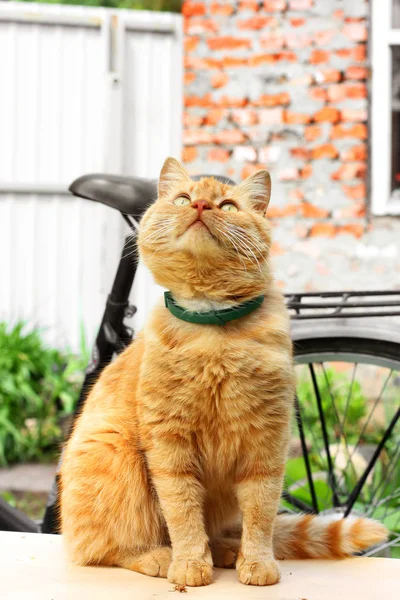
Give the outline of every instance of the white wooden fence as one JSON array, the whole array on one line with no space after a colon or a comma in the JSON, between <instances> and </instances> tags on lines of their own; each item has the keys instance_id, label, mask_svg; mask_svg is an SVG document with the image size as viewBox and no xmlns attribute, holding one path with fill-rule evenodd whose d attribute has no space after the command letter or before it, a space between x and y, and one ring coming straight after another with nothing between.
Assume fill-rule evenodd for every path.
<instances>
[{"instance_id":1,"label":"white wooden fence","mask_svg":"<svg viewBox=\"0 0 400 600\"><path fill-rule=\"evenodd\" d=\"M105 172L156 177L166 155L179 156L181 151L182 47L181 15L149 12L24 3L0 2L0 320L14 321L23 318L31 324L45 328L47 340L62 346L78 347L80 327L84 326L88 341L93 339L116 266L125 229L120 215L111 209L72 197L66 190L73 178L89 172ZM149 307L157 295L148 273L141 268L134 295L140 306L135 325L140 326Z\"/></svg>"}]
</instances>

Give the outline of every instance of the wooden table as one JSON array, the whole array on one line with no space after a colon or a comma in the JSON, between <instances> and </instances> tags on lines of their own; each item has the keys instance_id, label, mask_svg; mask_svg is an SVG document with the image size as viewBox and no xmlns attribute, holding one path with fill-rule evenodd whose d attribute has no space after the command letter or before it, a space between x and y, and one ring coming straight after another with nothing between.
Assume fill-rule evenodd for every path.
<instances>
[{"instance_id":1,"label":"wooden table","mask_svg":"<svg viewBox=\"0 0 400 600\"><path fill-rule=\"evenodd\" d=\"M174 586L164 579L151 578L119 568L75 567L65 560L61 536L0 532L0 600L172 600L177 597L188 600L302 600L400 600L400 560L377 558L356 558L339 561L311 560L299 561L285 561L281 563L282 580L278 585L267 587L244 586L238 582L234 570L215 570L214 583L204 588L187 588L187 593L183 594L173 590Z\"/></svg>"}]
</instances>

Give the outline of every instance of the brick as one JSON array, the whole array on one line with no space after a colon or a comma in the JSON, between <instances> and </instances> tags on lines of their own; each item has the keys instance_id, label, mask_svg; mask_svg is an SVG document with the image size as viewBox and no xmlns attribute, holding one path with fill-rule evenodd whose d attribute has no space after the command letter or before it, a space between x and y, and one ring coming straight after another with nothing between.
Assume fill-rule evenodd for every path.
<instances>
[{"instance_id":1,"label":"brick","mask_svg":"<svg viewBox=\"0 0 400 600\"><path fill-rule=\"evenodd\" d=\"M339 181L348 180L359 178L364 178L366 174L366 167L365 163L358 162L356 163L345 163L340 166L338 170L331 174L331 179L335 181Z\"/></svg>"},{"instance_id":2,"label":"brick","mask_svg":"<svg viewBox=\"0 0 400 600\"><path fill-rule=\"evenodd\" d=\"M334 159L338 158L339 154L338 150L334 145L330 144L323 144L318 146L317 146L312 149L312 157L314 160L327 158L330 159Z\"/></svg>"},{"instance_id":3,"label":"brick","mask_svg":"<svg viewBox=\"0 0 400 600\"><path fill-rule=\"evenodd\" d=\"M315 80L319 83L336 83L341 80L342 76L341 72L335 69L331 68L326 68L319 71L315 73Z\"/></svg>"},{"instance_id":4,"label":"brick","mask_svg":"<svg viewBox=\"0 0 400 600\"><path fill-rule=\"evenodd\" d=\"M247 109L236 109L232 111L232 121L240 125L252 125L258 122L257 113L255 110Z\"/></svg>"},{"instance_id":5,"label":"brick","mask_svg":"<svg viewBox=\"0 0 400 600\"><path fill-rule=\"evenodd\" d=\"M292 86L301 86L306 88L313 84L314 82L313 76L309 73L303 73L290 79L288 83Z\"/></svg>"},{"instance_id":6,"label":"brick","mask_svg":"<svg viewBox=\"0 0 400 600\"><path fill-rule=\"evenodd\" d=\"M357 238L361 238L364 235L365 229L363 225L354 223L349 223L351 224L346 224L338 227L338 233L345 233L350 234Z\"/></svg>"},{"instance_id":7,"label":"brick","mask_svg":"<svg viewBox=\"0 0 400 600\"><path fill-rule=\"evenodd\" d=\"M241 172L241 177L243 180L252 175L256 172L260 170L265 168L265 165L261 164L249 164L244 166Z\"/></svg>"},{"instance_id":8,"label":"brick","mask_svg":"<svg viewBox=\"0 0 400 600\"><path fill-rule=\"evenodd\" d=\"M184 65L185 69L212 69L216 68L219 69L223 67L222 60L218 59L202 58L191 56L184 56Z\"/></svg>"},{"instance_id":9,"label":"brick","mask_svg":"<svg viewBox=\"0 0 400 600\"><path fill-rule=\"evenodd\" d=\"M228 16L232 14L233 14L234 10L233 6L229 4L220 2L212 2L210 6L210 13L214 15L224 16Z\"/></svg>"},{"instance_id":10,"label":"brick","mask_svg":"<svg viewBox=\"0 0 400 600\"><path fill-rule=\"evenodd\" d=\"M335 19L342 20L344 17L344 10L340 9L338 9L334 11L333 15Z\"/></svg>"},{"instance_id":11,"label":"brick","mask_svg":"<svg viewBox=\"0 0 400 600\"><path fill-rule=\"evenodd\" d=\"M301 215L305 218L325 218L329 216L329 211L318 207L313 204L307 202L303 202L300 206Z\"/></svg>"},{"instance_id":12,"label":"brick","mask_svg":"<svg viewBox=\"0 0 400 600\"><path fill-rule=\"evenodd\" d=\"M267 27L274 27L277 25L277 21L274 17L266 16L261 16L257 15L245 20L237 22L237 28L244 30L258 30L263 29Z\"/></svg>"},{"instance_id":13,"label":"brick","mask_svg":"<svg viewBox=\"0 0 400 600\"><path fill-rule=\"evenodd\" d=\"M301 113L297 113L292 111L286 110L284 114L284 121L289 124L306 124L310 123L312 117L308 114Z\"/></svg>"},{"instance_id":14,"label":"brick","mask_svg":"<svg viewBox=\"0 0 400 600\"><path fill-rule=\"evenodd\" d=\"M362 201L355 201L349 205L343 208L335 210L335 218L340 219L359 218L363 218L366 216L366 212L365 203Z\"/></svg>"},{"instance_id":15,"label":"brick","mask_svg":"<svg viewBox=\"0 0 400 600\"><path fill-rule=\"evenodd\" d=\"M243 0L239 2L238 10L241 11L247 11L258 12L259 8L259 2L256 0Z\"/></svg>"},{"instance_id":16,"label":"brick","mask_svg":"<svg viewBox=\"0 0 400 600\"><path fill-rule=\"evenodd\" d=\"M278 124L283 123L283 119L284 115L282 108L271 108L269 109L263 109L258 112L259 123L263 125L267 125Z\"/></svg>"},{"instance_id":17,"label":"brick","mask_svg":"<svg viewBox=\"0 0 400 600\"><path fill-rule=\"evenodd\" d=\"M366 196L366 184L364 183L360 183L354 186L344 185L343 184L342 189L345 195L349 198L353 200L365 200Z\"/></svg>"},{"instance_id":18,"label":"brick","mask_svg":"<svg viewBox=\"0 0 400 600\"><path fill-rule=\"evenodd\" d=\"M219 100L218 103L219 106L224 107L240 108L245 106L249 103L246 97L241 97L237 98L223 95Z\"/></svg>"},{"instance_id":19,"label":"brick","mask_svg":"<svg viewBox=\"0 0 400 600\"><path fill-rule=\"evenodd\" d=\"M303 26L306 22L307 21L303 18L299 18L295 17L290 19L290 23L292 27L299 27Z\"/></svg>"},{"instance_id":20,"label":"brick","mask_svg":"<svg viewBox=\"0 0 400 600\"><path fill-rule=\"evenodd\" d=\"M228 161L230 157L230 153L228 150L221 148L213 148L208 151L207 157L209 161L214 162L226 162Z\"/></svg>"},{"instance_id":21,"label":"brick","mask_svg":"<svg viewBox=\"0 0 400 600\"><path fill-rule=\"evenodd\" d=\"M336 234L336 230L335 226L331 223L316 223L310 228L309 233L310 237L322 236L327 237L334 237Z\"/></svg>"},{"instance_id":22,"label":"brick","mask_svg":"<svg viewBox=\"0 0 400 600\"><path fill-rule=\"evenodd\" d=\"M365 144L361 144L342 150L342 151L340 156L342 160L349 161L360 161L367 160L367 147Z\"/></svg>"},{"instance_id":23,"label":"brick","mask_svg":"<svg viewBox=\"0 0 400 600\"><path fill-rule=\"evenodd\" d=\"M249 66L258 66L264 64L270 64L283 61L294 62L298 61L298 56L294 52L290 51L284 51L272 54L268 54L252 55L249 59Z\"/></svg>"},{"instance_id":24,"label":"brick","mask_svg":"<svg viewBox=\"0 0 400 600\"><path fill-rule=\"evenodd\" d=\"M320 64L329 62L330 58L330 52L323 50L317 49L313 49L310 55L310 56L309 60L310 64Z\"/></svg>"},{"instance_id":25,"label":"brick","mask_svg":"<svg viewBox=\"0 0 400 600\"><path fill-rule=\"evenodd\" d=\"M282 106L290 104L290 95L286 92L281 92L277 94L265 94L261 95L259 99L252 103L256 106L269 107Z\"/></svg>"},{"instance_id":26,"label":"brick","mask_svg":"<svg viewBox=\"0 0 400 600\"><path fill-rule=\"evenodd\" d=\"M293 188L293 189L289 191L288 196L291 200L300 201L304 200L305 195L303 191L299 188Z\"/></svg>"},{"instance_id":27,"label":"brick","mask_svg":"<svg viewBox=\"0 0 400 600\"><path fill-rule=\"evenodd\" d=\"M203 118L202 116L197 114L193 114L190 112L184 112L183 117L183 123L184 127L198 127L202 125L203 123Z\"/></svg>"},{"instance_id":28,"label":"brick","mask_svg":"<svg viewBox=\"0 0 400 600\"><path fill-rule=\"evenodd\" d=\"M289 0L289 10L298 11L308 10L308 9L312 7L313 3L313 0Z\"/></svg>"},{"instance_id":29,"label":"brick","mask_svg":"<svg viewBox=\"0 0 400 600\"><path fill-rule=\"evenodd\" d=\"M284 249L279 243L280 242L272 242L270 249L270 252L272 256L276 256L285 254L285 250Z\"/></svg>"},{"instance_id":30,"label":"brick","mask_svg":"<svg viewBox=\"0 0 400 600\"><path fill-rule=\"evenodd\" d=\"M225 118L227 117L228 111L225 109L210 109L206 114L204 118L204 122L206 125L210 125L214 126L216 125Z\"/></svg>"},{"instance_id":31,"label":"brick","mask_svg":"<svg viewBox=\"0 0 400 600\"><path fill-rule=\"evenodd\" d=\"M362 99L367 97L368 93L367 87L364 83L354 84L348 84L340 83L340 84L329 86L327 93L329 102L341 102L347 98L356 99Z\"/></svg>"},{"instance_id":32,"label":"brick","mask_svg":"<svg viewBox=\"0 0 400 600\"><path fill-rule=\"evenodd\" d=\"M184 26L184 30L187 35L202 35L206 33L214 34L219 31L219 25L215 20L208 18L204 19L191 19L185 22Z\"/></svg>"},{"instance_id":33,"label":"brick","mask_svg":"<svg viewBox=\"0 0 400 600\"><path fill-rule=\"evenodd\" d=\"M325 102L327 99L327 93L325 89L320 87L312 87L309 91L309 95L313 100Z\"/></svg>"},{"instance_id":34,"label":"brick","mask_svg":"<svg viewBox=\"0 0 400 600\"><path fill-rule=\"evenodd\" d=\"M270 30L266 34L262 35L259 39L260 46L265 49L274 50L278 50L282 49L285 43L285 37L282 33L275 31ZM277 25L279 23L274 19Z\"/></svg>"},{"instance_id":35,"label":"brick","mask_svg":"<svg viewBox=\"0 0 400 600\"><path fill-rule=\"evenodd\" d=\"M183 4L182 9L182 13L185 17L200 16L206 14L206 7L204 2L195 2L185 1Z\"/></svg>"},{"instance_id":36,"label":"brick","mask_svg":"<svg viewBox=\"0 0 400 600\"><path fill-rule=\"evenodd\" d=\"M347 94L347 98L358 99L367 98L368 94L368 92L366 84L362 83L358 84L347 85L347 91L346 89Z\"/></svg>"},{"instance_id":37,"label":"brick","mask_svg":"<svg viewBox=\"0 0 400 600\"><path fill-rule=\"evenodd\" d=\"M196 159L198 155L198 151L196 147L190 146L188 146L184 148L183 153L183 157L182 157L184 162L192 162Z\"/></svg>"},{"instance_id":38,"label":"brick","mask_svg":"<svg viewBox=\"0 0 400 600\"><path fill-rule=\"evenodd\" d=\"M184 83L185 85L189 85L190 83L194 82L196 78L196 74L194 72L190 72L186 71L184 74Z\"/></svg>"},{"instance_id":39,"label":"brick","mask_svg":"<svg viewBox=\"0 0 400 600\"><path fill-rule=\"evenodd\" d=\"M296 147L290 149L290 153L293 158L304 160L309 160L311 157L311 150L307 148L303 147Z\"/></svg>"},{"instance_id":40,"label":"brick","mask_svg":"<svg viewBox=\"0 0 400 600\"><path fill-rule=\"evenodd\" d=\"M299 169L295 167L286 167L286 168L282 170L278 173L278 177L280 181L290 181L297 180L299 177Z\"/></svg>"},{"instance_id":41,"label":"brick","mask_svg":"<svg viewBox=\"0 0 400 600\"><path fill-rule=\"evenodd\" d=\"M286 8L286 0L264 0L264 9L268 12L275 12L284 11Z\"/></svg>"},{"instance_id":42,"label":"brick","mask_svg":"<svg viewBox=\"0 0 400 600\"><path fill-rule=\"evenodd\" d=\"M251 48L251 40L247 38L238 38L231 36L223 36L219 37L213 37L207 40L207 44L210 50L233 50L241 48L245 48L247 49Z\"/></svg>"},{"instance_id":43,"label":"brick","mask_svg":"<svg viewBox=\"0 0 400 600\"><path fill-rule=\"evenodd\" d=\"M213 105L213 103L210 92L208 93L203 96L189 95L191 96L186 95L184 98L184 102L185 106L191 106L208 107Z\"/></svg>"},{"instance_id":44,"label":"brick","mask_svg":"<svg viewBox=\"0 0 400 600\"><path fill-rule=\"evenodd\" d=\"M361 42L362 41L366 41L368 36L368 30L366 26L363 22L354 22L352 23L345 23L341 30L342 34L344 35L353 41Z\"/></svg>"},{"instance_id":45,"label":"brick","mask_svg":"<svg viewBox=\"0 0 400 600\"><path fill-rule=\"evenodd\" d=\"M211 86L216 89L222 88L223 87L228 83L229 79L229 77L227 73L223 72L219 72L214 74L211 78Z\"/></svg>"},{"instance_id":46,"label":"brick","mask_svg":"<svg viewBox=\"0 0 400 600\"><path fill-rule=\"evenodd\" d=\"M218 132L213 135L213 141L218 144L233 144L242 143L245 139L243 132L238 129L231 129L229 130L223 130Z\"/></svg>"},{"instance_id":47,"label":"brick","mask_svg":"<svg viewBox=\"0 0 400 600\"><path fill-rule=\"evenodd\" d=\"M306 141L313 141L317 139L322 136L323 131L321 127L317 125L310 125L305 128L304 135Z\"/></svg>"},{"instance_id":48,"label":"brick","mask_svg":"<svg viewBox=\"0 0 400 600\"><path fill-rule=\"evenodd\" d=\"M288 48L294 49L299 48L306 48L310 46L312 42L311 36L305 33L300 34L297 32L293 31L287 33L285 37L286 44Z\"/></svg>"},{"instance_id":49,"label":"brick","mask_svg":"<svg viewBox=\"0 0 400 600\"><path fill-rule=\"evenodd\" d=\"M284 217L293 216L298 214L300 208L298 204L288 204L284 207L280 207L270 206L268 209L267 214L267 218L279 218Z\"/></svg>"},{"instance_id":50,"label":"brick","mask_svg":"<svg viewBox=\"0 0 400 600\"><path fill-rule=\"evenodd\" d=\"M221 63L224 68L240 67L245 66L249 63L247 58L238 58L230 56L225 56L224 58L223 56Z\"/></svg>"},{"instance_id":51,"label":"brick","mask_svg":"<svg viewBox=\"0 0 400 600\"><path fill-rule=\"evenodd\" d=\"M351 126L339 124L333 126L331 131L330 138L334 139L353 138L366 139L368 133L367 128L365 124L356 124Z\"/></svg>"},{"instance_id":52,"label":"brick","mask_svg":"<svg viewBox=\"0 0 400 600\"><path fill-rule=\"evenodd\" d=\"M341 84L336 84L338 85L333 85L328 87L327 92L327 96L329 101L335 103L341 102L345 100L347 96L347 90L345 85Z\"/></svg>"},{"instance_id":53,"label":"brick","mask_svg":"<svg viewBox=\"0 0 400 600\"><path fill-rule=\"evenodd\" d=\"M353 60L357 62L365 62L366 58L366 44L360 44L353 48L349 48L339 49L334 52L339 57L345 59Z\"/></svg>"},{"instance_id":54,"label":"brick","mask_svg":"<svg viewBox=\"0 0 400 600\"><path fill-rule=\"evenodd\" d=\"M348 122L367 121L368 116L368 112L366 108L364 109L343 109L341 114L342 118L342 120Z\"/></svg>"},{"instance_id":55,"label":"brick","mask_svg":"<svg viewBox=\"0 0 400 600\"><path fill-rule=\"evenodd\" d=\"M200 40L199 39L198 37L185 37L184 42L184 52L187 53L194 52L192 51L196 50Z\"/></svg>"},{"instance_id":56,"label":"brick","mask_svg":"<svg viewBox=\"0 0 400 600\"><path fill-rule=\"evenodd\" d=\"M300 171L300 177L303 179L307 179L312 176L313 168L312 170L312 165L308 164L306 164Z\"/></svg>"},{"instance_id":57,"label":"brick","mask_svg":"<svg viewBox=\"0 0 400 600\"><path fill-rule=\"evenodd\" d=\"M204 129L192 129L184 131L183 136L183 141L185 145L187 144L191 145L211 143L213 141L212 134Z\"/></svg>"},{"instance_id":58,"label":"brick","mask_svg":"<svg viewBox=\"0 0 400 600\"><path fill-rule=\"evenodd\" d=\"M314 114L314 120L317 122L328 122L335 123L340 121L341 115L340 111L338 109L331 107L325 107L320 110Z\"/></svg>"},{"instance_id":59,"label":"brick","mask_svg":"<svg viewBox=\"0 0 400 600\"><path fill-rule=\"evenodd\" d=\"M319 31L315 32L313 38L314 36L314 40L317 47L323 47L330 43L333 38L337 35L338 31L337 29L328 29L330 30Z\"/></svg>"},{"instance_id":60,"label":"brick","mask_svg":"<svg viewBox=\"0 0 400 600\"><path fill-rule=\"evenodd\" d=\"M251 146L239 146L233 149L233 159L239 162L253 162L257 160L257 153L255 149Z\"/></svg>"},{"instance_id":61,"label":"brick","mask_svg":"<svg viewBox=\"0 0 400 600\"><path fill-rule=\"evenodd\" d=\"M369 70L365 67L360 66L356 65L352 65L347 68L345 72L345 77L346 79L355 80L365 80L368 78L369 74Z\"/></svg>"},{"instance_id":62,"label":"brick","mask_svg":"<svg viewBox=\"0 0 400 600\"><path fill-rule=\"evenodd\" d=\"M270 164L275 164L279 160L281 153L281 148L278 146L271 145L260 148L258 154L258 158L261 163Z\"/></svg>"}]
</instances>

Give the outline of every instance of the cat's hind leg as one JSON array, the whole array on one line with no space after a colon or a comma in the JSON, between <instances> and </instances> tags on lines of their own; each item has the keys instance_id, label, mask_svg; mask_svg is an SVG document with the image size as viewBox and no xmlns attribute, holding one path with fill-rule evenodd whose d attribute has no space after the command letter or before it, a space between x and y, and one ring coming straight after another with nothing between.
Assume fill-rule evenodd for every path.
<instances>
[{"instance_id":1,"label":"cat's hind leg","mask_svg":"<svg viewBox=\"0 0 400 600\"><path fill-rule=\"evenodd\" d=\"M172 560L172 549L167 546L161 546L136 555L135 554L126 557L117 561L117 565L127 569L135 571L149 576L167 578L168 570Z\"/></svg>"},{"instance_id":2,"label":"cat's hind leg","mask_svg":"<svg viewBox=\"0 0 400 600\"><path fill-rule=\"evenodd\" d=\"M240 539L238 539L227 537L220 537L211 541L211 552L214 566L218 568L234 568L236 563L237 556L240 545Z\"/></svg>"}]
</instances>

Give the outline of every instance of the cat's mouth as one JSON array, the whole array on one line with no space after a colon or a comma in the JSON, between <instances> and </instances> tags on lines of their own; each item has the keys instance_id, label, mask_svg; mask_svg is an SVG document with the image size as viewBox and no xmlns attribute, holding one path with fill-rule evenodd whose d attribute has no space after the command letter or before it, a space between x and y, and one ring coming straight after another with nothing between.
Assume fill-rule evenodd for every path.
<instances>
[{"instance_id":1,"label":"cat's mouth","mask_svg":"<svg viewBox=\"0 0 400 600\"><path fill-rule=\"evenodd\" d=\"M210 233L211 233L208 227L204 222L202 219L198 218L196 220L191 223L187 229L187 230L191 229L202 230L206 230Z\"/></svg>"},{"instance_id":2,"label":"cat's mouth","mask_svg":"<svg viewBox=\"0 0 400 600\"><path fill-rule=\"evenodd\" d=\"M195 229L207 229L208 231L208 228L202 220L198 219L195 221L190 225L188 229L190 228Z\"/></svg>"}]
</instances>

